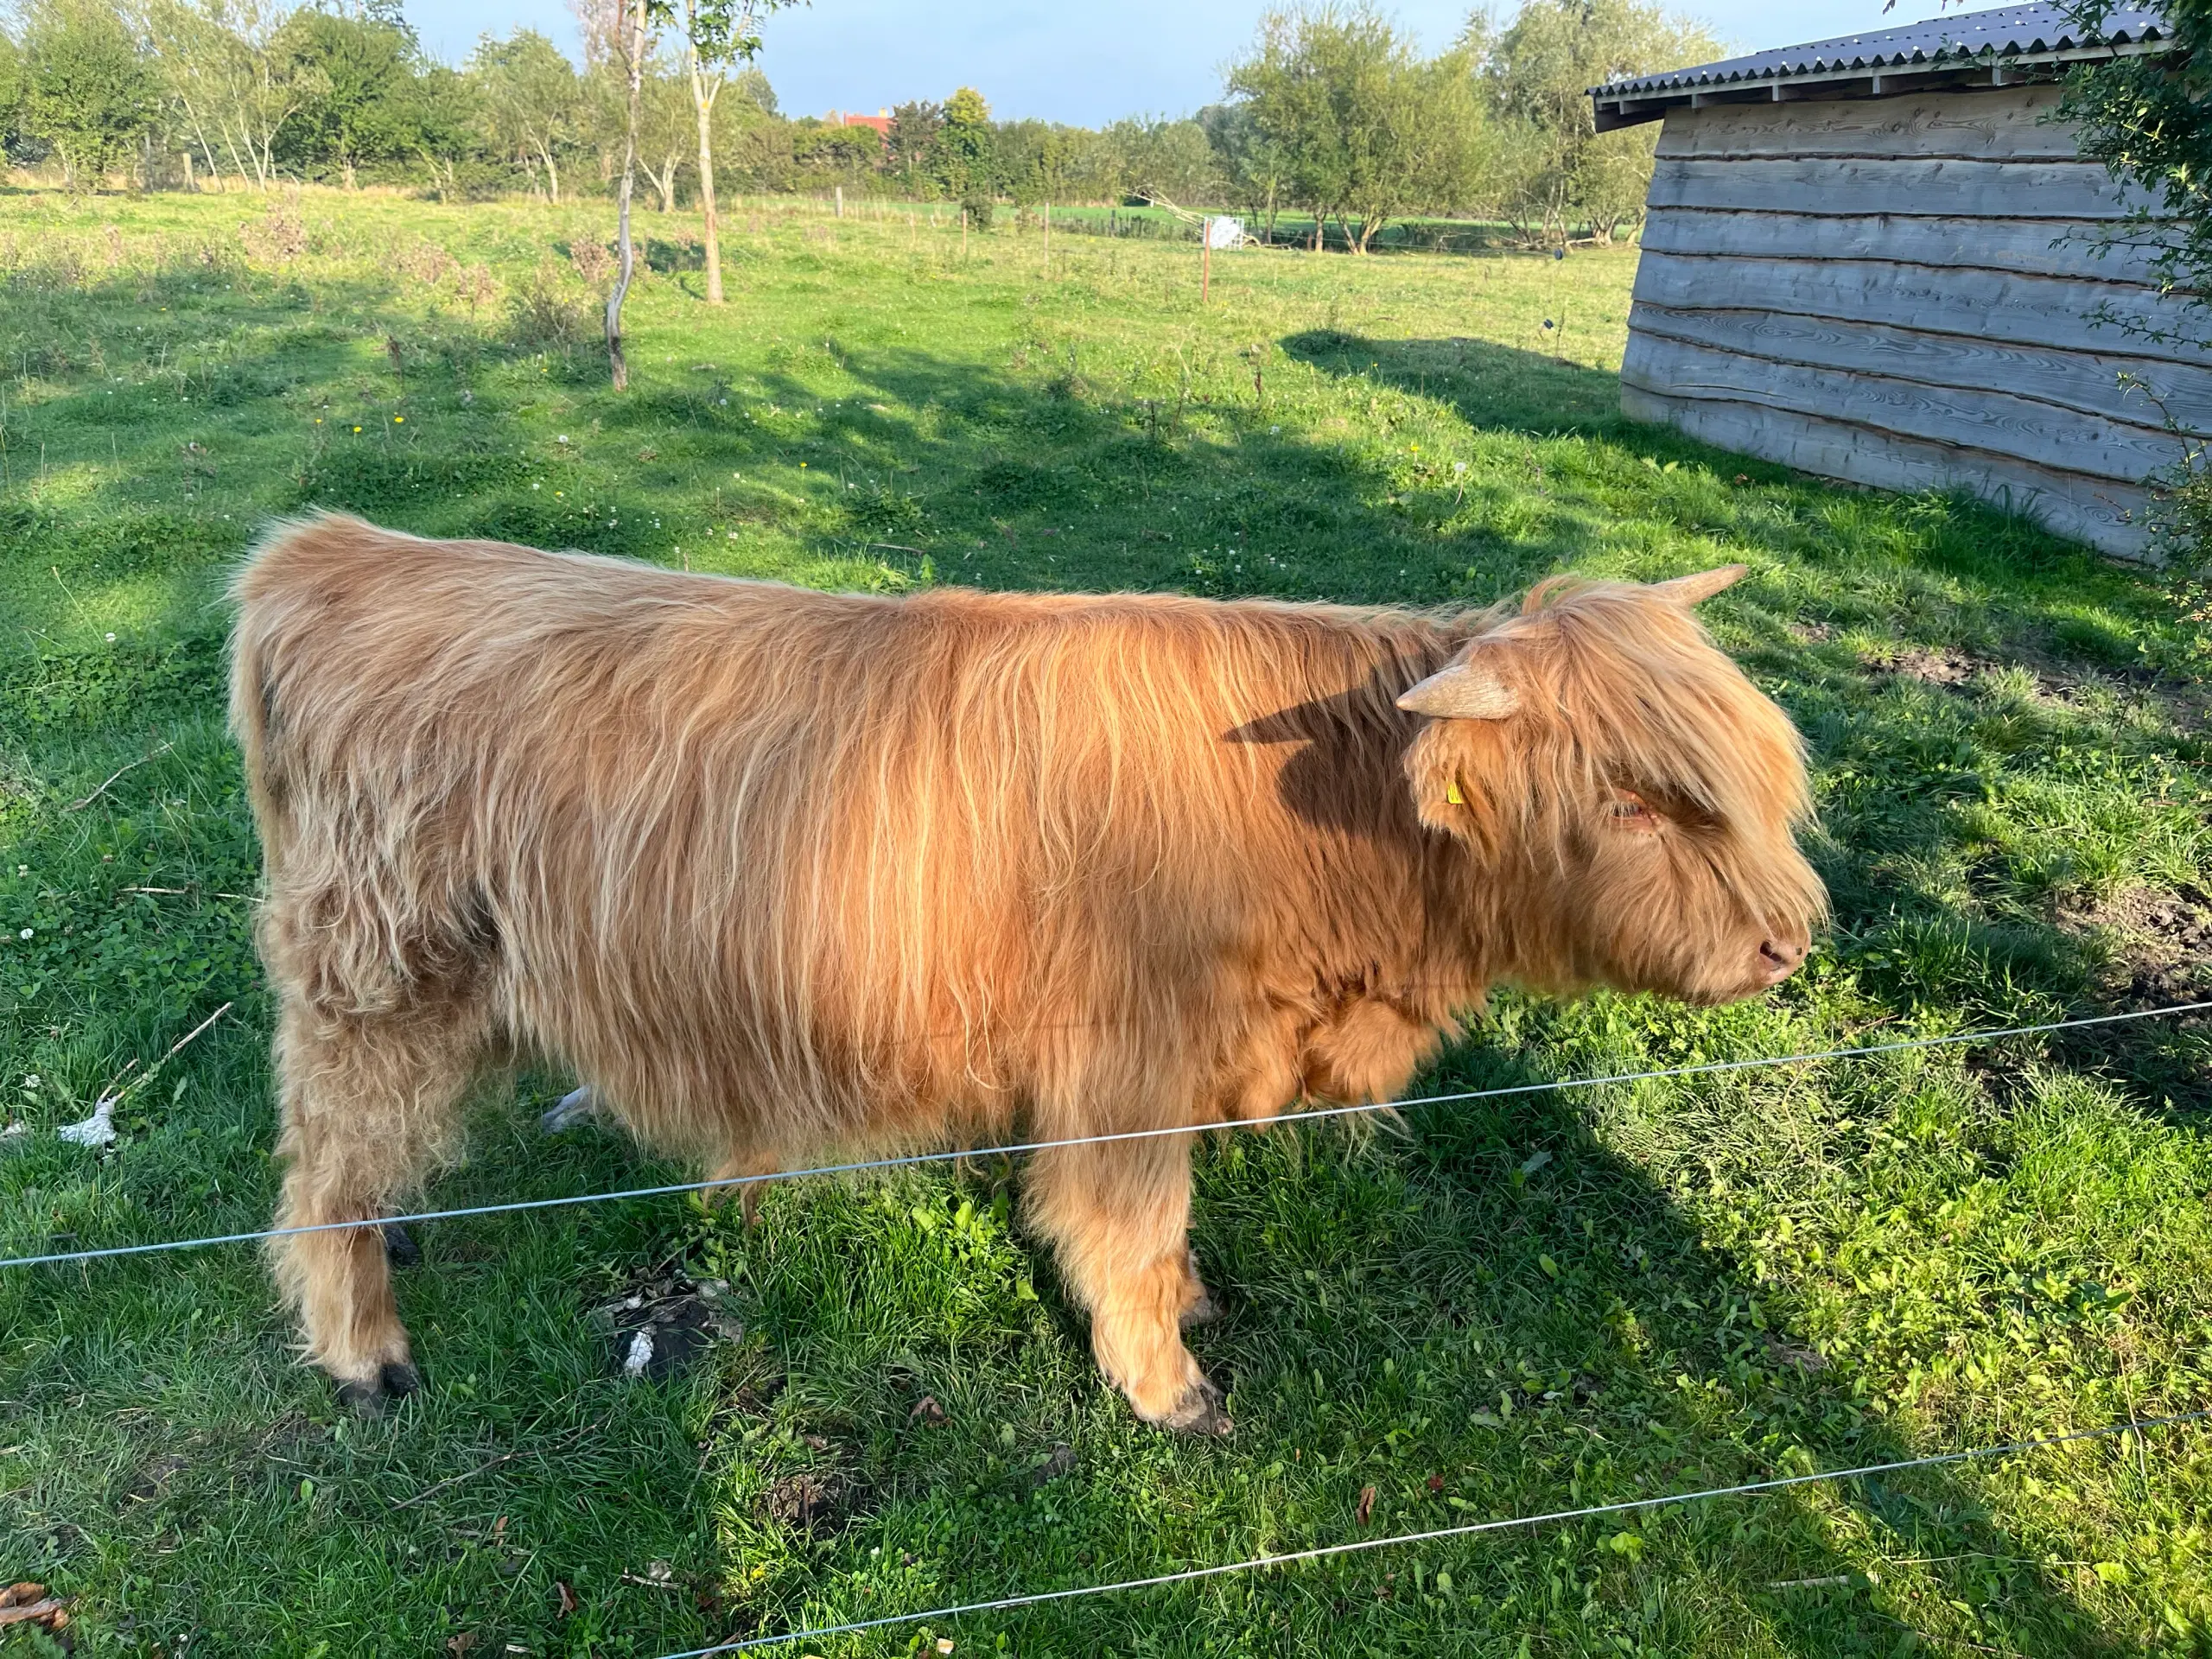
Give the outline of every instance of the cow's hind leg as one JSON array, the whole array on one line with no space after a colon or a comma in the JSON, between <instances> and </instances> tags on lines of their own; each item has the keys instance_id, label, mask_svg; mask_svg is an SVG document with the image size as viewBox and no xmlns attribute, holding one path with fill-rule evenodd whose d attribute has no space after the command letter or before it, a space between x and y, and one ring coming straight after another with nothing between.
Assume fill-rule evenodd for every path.
<instances>
[{"instance_id":1,"label":"cow's hind leg","mask_svg":"<svg viewBox=\"0 0 2212 1659\"><path fill-rule=\"evenodd\" d=\"M278 1151L287 1168L275 1225L284 1229L374 1218L451 1149L460 1103L484 1047L483 1021L473 1006L433 1005L369 1015L316 1014L294 1002L283 1012L276 1051L283 1122ZM270 1241L277 1283L302 1324L306 1356L338 1382L340 1400L366 1414L418 1386L407 1334L393 1300L384 1230L374 1224L283 1236Z\"/></svg>"},{"instance_id":2,"label":"cow's hind leg","mask_svg":"<svg viewBox=\"0 0 2212 1659\"><path fill-rule=\"evenodd\" d=\"M1027 1187L1031 1224L1054 1243L1068 1286L1091 1314L1094 1351L1103 1370L1145 1421L1199 1433L1226 1434L1231 1427L1216 1389L1180 1340L1179 1327L1205 1299L1187 1242L1190 1202L1189 1147L1179 1136L1057 1148L1038 1154Z\"/></svg>"},{"instance_id":3,"label":"cow's hind leg","mask_svg":"<svg viewBox=\"0 0 2212 1659\"><path fill-rule=\"evenodd\" d=\"M1221 1316L1221 1308L1202 1279L1195 1249L1185 1249L1185 1273L1179 1316L1179 1327L1186 1331L1211 1324Z\"/></svg>"}]
</instances>

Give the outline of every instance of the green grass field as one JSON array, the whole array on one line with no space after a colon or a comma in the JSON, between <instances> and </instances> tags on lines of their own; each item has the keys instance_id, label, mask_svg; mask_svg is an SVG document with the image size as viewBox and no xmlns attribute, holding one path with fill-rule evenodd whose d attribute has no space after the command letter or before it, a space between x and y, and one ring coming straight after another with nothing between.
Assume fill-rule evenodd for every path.
<instances>
[{"instance_id":1,"label":"green grass field","mask_svg":"<svg viewBox=\"0 0 2212 1659\"><path fill-rule=\"evenodd\" d=\"M1835 488L1621 422L1615 391L1634 251L1521 257L1217 256L1202 308L1194 249L1083 237L987 236L749 207L732 214L727 309L707 308L689 238L643 213L654 270L632 303L633 388L611 394L569 245L612 227L607 212L308 195L270 214L260 199L0 197L0 1251L11 1255L255 1228L271 1207L266 1004L249 939L257 852L221 705L224 571L270 516L328 505L422 532L481 534L828 586L1137 588L1423 604L1492 599L1560 569L1650 579L1740 558L1755 575L1707 608L1712 626L1809 735L1836 923L1807 970L1767 1002L1703 1013L1610 995L1571 1008L1511 996L1423 1084L1464 1089L2041 1020L2212 995L2204 641L2154 582L1974 505ZM1417 1109L1398 1131L1249 1135L1200 1152L1198 1248L1230 1311L1195 1346L1233 1396L1235 1437L1198 1445L1141 1429L1094 1373L1081 1323L1010 1227L1001 1164L774 1189L756 1227L672 1199L425 1225L399 1295L430 1386L382 1421L351 1421L299 1365L251 1248L0 1273L0 1573L70 1596L79 1655L635 1655L1348 1540L1948 1450L2212 1405L2212 1044L2201 1018L1843 1063ZM2189 1426L1967 1466L1824 1485L814 1643L792 1654L1179 1655L2101 1654L2212 1651L2212 1431ZM438 1205L601 1190L677 1175L592 1127L543 1139L533 1122L569 1080L531 1075L481 1101L470 1162L423 1195ZM743 1329L668 1382L624 1380L594 1310L677 1269L726 1279ZM105 1152L54 1135L226 1001L232 1011L128 1098ZM0 1652L55 1650L18 1625Z\"/></svg>"}]
</instances>

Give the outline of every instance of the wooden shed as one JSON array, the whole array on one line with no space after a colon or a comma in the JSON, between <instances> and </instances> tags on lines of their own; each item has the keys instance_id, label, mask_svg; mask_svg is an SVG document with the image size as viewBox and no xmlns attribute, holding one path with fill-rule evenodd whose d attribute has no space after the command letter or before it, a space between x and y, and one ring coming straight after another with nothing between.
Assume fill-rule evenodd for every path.
<instances>
[{"instance_id":1,"label":"wooden shed","mask_svg":"<svg viewBox=\"0 0 2212 1659\"><path fill-rule=\"evenodd\" d=\"M1832 477L1895 489L1967 488L2114 555L2145 555L2149 479L2176 464L2184 447L2170 425L2212 433L2212 353L2151 342L2101 317L2175 318L2178 302L2159 297L2146 250L2095 247L2134 205L2101 166L2080 160L2070 129L2050 119L2065 67L2085 57L2168 50L2168 36L2155 10L2119 6L2099 39L2082 39L2057 6L2037 5L1962 15L1610 84L1592 91L1600 130L1663 118L1622 376L1624 409L1728 448Z\"/></svg>"}]
</instances>

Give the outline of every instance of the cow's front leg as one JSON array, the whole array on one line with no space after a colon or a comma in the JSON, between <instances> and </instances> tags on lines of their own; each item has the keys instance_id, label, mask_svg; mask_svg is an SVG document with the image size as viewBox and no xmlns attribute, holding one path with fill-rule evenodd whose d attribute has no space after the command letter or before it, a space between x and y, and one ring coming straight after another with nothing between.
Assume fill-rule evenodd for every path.
<instances>
[{"instance_id":1,"label":"cow's front leg","mask_svg":"<svg viewBox=\"0 0 2212 1659\"><path fill-rule=\"evenodd\" d=\"M1058 1148L1038 1154L1030 1179L1027 1200L1032 1224L1054 1243L1067 1285L1091 1314L1094 1352L1103 1372L1146 1421L1198 1433L1222 1436L1231 1429L1219 1391L1205 1376L1180 1339L1180 1325L1202 1293L1187 1242L1190 1201L1189 1147L1181 1136L1151 1140Z\"/></svg>"}]
</instances>

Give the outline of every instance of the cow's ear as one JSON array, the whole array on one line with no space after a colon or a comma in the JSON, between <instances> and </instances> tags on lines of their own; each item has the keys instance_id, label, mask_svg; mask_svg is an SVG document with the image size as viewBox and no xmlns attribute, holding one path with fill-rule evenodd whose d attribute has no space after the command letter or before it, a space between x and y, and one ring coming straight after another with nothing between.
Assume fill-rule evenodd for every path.
<instances>
[{"instance_id":1,"label":"cow's ear","mask_svg":"<svg viewBox=\"0 0 2212 1659\"><path fill-rule=\"evenodd\" d=\"M1495 855L1501 833L1498 798L1520 799L1526 793L1515 772L1517 762L1515 743L1494 722L1438 721L1425 726L1408 748L1402 763L1420 821L1430 829L1444 831Z\"/></svg>"},{"instance_id":2,"label":"cow's ear","mask_svg":"<svg viewBox=\"0 0 2212 1659\"><path fill-rule=\"evenodd\" d=\"M1736 583L1750 573L1747 564L1732 563L1706 571L1649 584L1651 591L1685 607L1702 602Z\"/></svg>"},{"instance_id":3,"label":"cow's ear","mask_svg":"<svg viewBox=\"0 0 2212 1659\"><path fill-rule=\"evenodd\" d=\"M1503 719L1516 712L1521 704L1517 692L1490 667L1471 656L1464 658L1409 688L1396 699L1396 706L1404 710L1438 718L1494 721Z\"/></svg>"}]
</instances>

